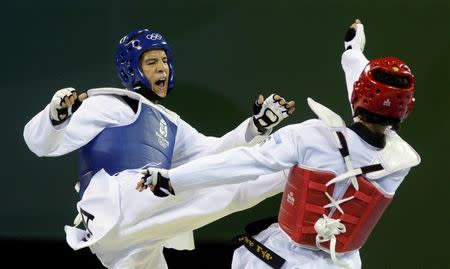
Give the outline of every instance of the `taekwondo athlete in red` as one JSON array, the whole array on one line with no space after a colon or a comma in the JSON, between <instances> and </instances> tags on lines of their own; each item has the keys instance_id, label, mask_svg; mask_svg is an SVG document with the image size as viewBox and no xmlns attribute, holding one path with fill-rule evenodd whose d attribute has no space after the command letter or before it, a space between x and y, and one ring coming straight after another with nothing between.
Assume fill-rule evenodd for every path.
<instances>
[{"instance_id":1,"label":"taekwondo athlete in red","mask_svg":"<svg viewBox=\"0 0 450 269\"><path fill-rule=\"evenodd\" d=\"M326 107L308 97L308 104L318 118L284 127L269 136L267 140L253 147L239 147L216 155L203 157L168 171L163 169L148 169L142 172L144 177L138 182L137 189L142 190L149 186L154 190L158 188L159 182L163 181L178 194L198 188L251 180L260 175L291 168L282 199L277 222L255 236L258 243L255 251L255 243L243 246L236 250L233 257L233 268L362 268L359 251L386 208L392 200L396 190L412 168L421 162L417 152L390 127L398 127L407 115L414 95L415 79L407 65L402 61L392 56L368 61L354 84L351 101L357 121L347 127L341 117ZM362 51L354 44L354 36L346 39L346 49Z\"/></svg>"},{"instance_id":2,"label":"taekwondo athlete in red","mask_svg":"<svg viewBox=\"0 0 450 269\"><path fill-rule=\"evenodd\" d=\"M39 156L60 156L79 149L80 171L80 182L79 186L80 200L77 204L78 215L74 224L84 223L85 229L69 226L65 227L67 243L75 250L88 246L107 268L168 268L163 255L163 247L182 249L194 249L192 229L193 230L234 212L248 208L269 197L281 192L284 184L279 175L263 177L260 182L233 185L200 190L194 194L171 196L162 199L149 192L140 194L135 191L135 179L142 168L149 166L169 169L180 165L198 157L223 151L241 145L247 145L262 135L266 135L282 120L294 111L294 101L287 102L281 97L274 94L265 99L261 95L253 105L254 116L248 118L235 129L219 138L206 136L200 133L176 114L160 104L174 87L174 70L171 50L162 35L142 28L129 34L120 40L115 58L117 73L121 82L127 89L103 88L88 90L88 99L84 93L78 97L74 89L68 88L57 91L48 105L25 125L24 137L29 149ZM168 195L162 191L159 196Z\"/></svg>"}]
</instances>

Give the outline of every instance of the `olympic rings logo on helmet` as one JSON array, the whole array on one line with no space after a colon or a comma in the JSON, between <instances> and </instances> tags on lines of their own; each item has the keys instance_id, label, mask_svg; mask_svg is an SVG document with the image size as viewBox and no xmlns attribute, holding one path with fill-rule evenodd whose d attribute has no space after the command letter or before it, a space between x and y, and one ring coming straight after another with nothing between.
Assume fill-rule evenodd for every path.
<instances>
[{"instance_id":1,"label":"olympic rings logo on helmet","mask_svg":"<svg viewBox=\"0 0 450 269\"><path fill-rule=\"evenodd\" d=\"M147 34L146 37L147 39L154 40L160 40L162 39L162 35L158 33L150 33L152 34Z\"/></svg>"}]
</instances>

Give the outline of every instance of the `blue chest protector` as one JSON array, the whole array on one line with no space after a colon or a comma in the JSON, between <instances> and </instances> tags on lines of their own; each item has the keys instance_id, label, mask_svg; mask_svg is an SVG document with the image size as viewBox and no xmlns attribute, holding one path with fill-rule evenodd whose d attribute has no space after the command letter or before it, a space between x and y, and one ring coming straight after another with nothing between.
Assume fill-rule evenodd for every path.
<instances>
[{"instance_id":1,"label":"blue chest protector","mask_svg":"<svg viewBox=\"0 0 450 269\"><path fill-rule=\"evenodd\" d=\"M110 127L105 129L79 151L80 198L82 197L91 180L92 176L103 168L108 174L112 175L125 170L141 168L150 164L155 167L169 169L171 164L177 127L166 115L155 108L147 104L141 103L141 111L135 122L126 126Z\"/></svg>"}]
</instances>

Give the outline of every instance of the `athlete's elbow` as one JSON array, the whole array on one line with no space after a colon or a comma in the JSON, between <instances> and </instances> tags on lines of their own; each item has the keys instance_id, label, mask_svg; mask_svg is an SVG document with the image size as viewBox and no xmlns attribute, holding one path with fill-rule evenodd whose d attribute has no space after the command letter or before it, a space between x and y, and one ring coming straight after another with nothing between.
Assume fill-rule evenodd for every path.
<instances>
[{"instance_id":1,"label":"athlete's elbow","mask_svg":"<svg viewBox=\"0 0 450 269\"><path fill-rule=\"evenodd\" d=\"M28 144L27 145L30 151L36 155L38 157L43 157L45 156L45 152L43 150L38 147Z\"/></svg>"},{"instance_id":2,"label":"athlete's elbow","mask_svg":"<svg viewBox=\"0 0 450 269\"><path fill-rule=\"evenodd\" d=\"M33 153L38 157L41 157L46 156L46 152L42 147L35 143L25 136L24 135L24 139L27 146L29 150Z\"/></svg>"}]
</instances>

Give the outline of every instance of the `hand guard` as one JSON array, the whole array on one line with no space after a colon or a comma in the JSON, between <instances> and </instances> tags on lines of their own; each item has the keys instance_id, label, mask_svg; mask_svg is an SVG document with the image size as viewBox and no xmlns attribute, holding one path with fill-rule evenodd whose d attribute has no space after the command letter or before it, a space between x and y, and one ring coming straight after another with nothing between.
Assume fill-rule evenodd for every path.
<instances>
[{"instance_id":1,"label":"hand guard","mask_svg":"<svg viewBox=\"0 0 450 269\"><path fill-rule=\"evenodd\" d=\"M280 104L280 100L275 100L274 98L275 94L272 94L264 100L263 104L259 104L256 100L253 107L253 111L254 115L253 117L253 121L259 132L263 133L279 124L281 121L289 116L288 110L286 107L287 103L283 105Z\"/></svg>"},{"instance_id":2,"label":"hand guard","mask_svg":"<svg viewBox=\"0 0 450 269\"><path fill-rule=\"evenodd\" d=\"M67 119L76 111L81 104L81 100L80 102L76 97L74 104L68 108L63 106L65 97L70 98L74 94L75 90L74 88L64 88L56 92L52 98L50 105L50 118L55 126L62 123Z\"/></svg>"},{"instance_id":3,"label":"hand guard","mask_svg":"<svg viewBox=\"0 0 450 269\"><path fill-rule=\"evenodd\" d=\"M175 195L174 191L170 185L169 184L170 180L168 175L168 171L166 169L162 169L151 167L148 168L140 172L144 174L145 175L141 178L144 180L144 185L147 186L153 186L153 190L152 190L155 195L159 197L165 197L171 194Z\"/></svg>"},{"instance_id":4,"label":"hand guard","mask_svg":"<svg viewBox=\"0 0 450 269\"><path fill-rule=\"evenodd\" d=\"M359 49L363 52L364 51L365 43L365 38L364 27L362 23L358 20L357 19L353 25L348 29L345 35L344 45L344 49L346 50L351 49Z\"/></svg>"}]
</instances>

